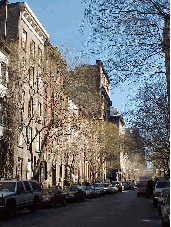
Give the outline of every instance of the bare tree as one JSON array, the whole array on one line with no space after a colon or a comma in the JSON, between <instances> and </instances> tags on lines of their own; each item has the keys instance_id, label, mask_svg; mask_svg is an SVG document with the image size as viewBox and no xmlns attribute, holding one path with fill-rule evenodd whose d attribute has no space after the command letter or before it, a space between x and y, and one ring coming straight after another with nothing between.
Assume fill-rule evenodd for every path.
<instances>
[{"instance_id":1,"label":"bare tree","mask_svg":"<svg viewBox=\"0 0 171 227\"><path fill-rule=\"evenodd\" d=\"M108 169L111 168L111 169L115 167L117 160L118 157L120 153L119 146L122 140L120 136L119 137L119 132L117 126L112 123L105 121L92 121L91 124L91 139L89 140L88 151L86 154L86 159L89 161L92 174L93 182L96 178L96 174L102 173L102 170L107 168L108 167ZM108 164L106 168L106 163L107 162ZM113 165L109 166L109 163ZM105 166L104 168L102 168L104 164Z\"/></svg>"},{"instance_id":2,"label":"bare tree","mask_svg":"<svg viewBox=\"0 0 171 227\"><path fill-rule=\"evenodd\" d=\"M124 85L131 82L139 83L144 76L148 74L149 77L153 77L153 75L165 74L164 57L163 52L167 51L169 54L170 47L170 43L169 39L163 43L163 37L164 21L167 17L169 23L170 8L168 0L158 1L160 0L124 0L126 1L118 0L99 0L101 1L93 0L87 1L85 0L81 3L86 3L85 6L84 18L82 24L81 30L83 33L87 26L91 33L91 34L86 43L85 50L86 48L85 55L89 56L100 55L103 62L108 70L112 87L123 84ZM168 88L168 95L169 93L169 81L170 73L166 73ZM170 56L168 53L167 58L170 63ZM165 29L164 32L168 31L169 36L169 29Z\"/></svg>"},{"instance_id":3,"label":"bare tree","mask_svg":"<svg viewBox=\"0 0 171 227\"><path fill-rule=\"evenodd\" d=\"M150 85L148 84L142 88L136 98L140 101L139 104L139 108L137 112L135 112L134 119L134 125L140 128L140 132L142 136L146 154L146 157L148 161L153 163L153 165L162 170L168 175L170 170L169 164L170 156L170 140L169 142L170 134L170 128L169 113L168 100L166 92L166 88L165 84L160 81L160 84L156 83Z\"/></svg>"}]
</instances>

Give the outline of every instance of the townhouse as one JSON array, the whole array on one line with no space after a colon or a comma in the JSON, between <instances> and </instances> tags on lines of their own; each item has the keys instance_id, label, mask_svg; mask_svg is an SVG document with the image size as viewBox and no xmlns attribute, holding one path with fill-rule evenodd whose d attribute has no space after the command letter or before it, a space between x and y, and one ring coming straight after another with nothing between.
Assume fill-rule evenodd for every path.
<instances>
[{"instance_id":1,"label":"townhouse","mask_svg":"<svg viewBox=\"0 0 171 227\"><path fill-rule=\"evenodd\" d=\"M13 55L13 59L11 62L11 67L13 67L13 76L10 77L16 92L15 96L18 106L17 110L18 126L15 134L17 142L14 149L14 159L13 176L17 175L21 178L26 179L33 177L33 168L36 164L37 153L39 152L41 144L42 136L41 130L42 126L41 115L42 115L41 108L43 104L42 91L43 61L44 45L45 41L50 37L30 8L26 3L16 3L8 4L8 1L2 1L0 4L0 17L1 21L0 32L1 39L10 46Z\"/></svg>"},{"instance_id":2,"label":"townhouse","mask_svg":"<svg viewBox=\"0 0 171 227\"><path fill-rule=\"evenodd\" d=\"M11 131L11 126L10 121L12 121L12 116L9 114L11 109L12 104L9 96L10 94L9 75L9 71L10 51L9 47L5 44L3 40L0 40L0 161L1 159L0 166L0 177L12 177L13 169L13 157L12 155L13 151L12 142L13 144L13 139ZM9 140L8 136L11 136L11 140Z\"/></svg>"}]
</instances>

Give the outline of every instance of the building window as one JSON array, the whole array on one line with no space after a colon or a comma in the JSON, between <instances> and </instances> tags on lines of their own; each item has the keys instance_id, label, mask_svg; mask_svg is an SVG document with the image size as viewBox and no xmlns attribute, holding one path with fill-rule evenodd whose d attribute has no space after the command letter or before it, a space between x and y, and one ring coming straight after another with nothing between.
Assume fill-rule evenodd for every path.
<instances>
[{"instance_id":1,"label":"building window","mask_svg":"<svg viewBox=\"0 0 171 227\"><path fill-rule=\"evenodd\" d=\"M33 115L33 98L29 101L28 108L28 117L32 117Z\"/></svg>"},{"instance_id":2,"label":"building window","mask_svg":"<svg viewBox=\"0 0 171 227\"><path fill-rule=\"evenodd\" d=\"M5 63L1 62L0 65L0 83L4 85L6 85L8 82L8 74L7 67Z\"/></svg>"},{"instance_id":3,"label":"building window","mask_svg":"<svg viewBox=\"0 0 171 227\"><path fill-rule=\"evenodd\" d=\"M36 168L36 156L34 156L34 165Z\"/></svg>"},{"instance_id":4,"label":"building window","mask_svg":"<svg viewBox=\"0 0 171 227\"><path fill-rule=\"evenodd\" d=\"M29 142L32 143L32 128L29 128Z\"/></svg>"},{"instance_id":5,"label":"building window","mask_svg":"<svg viewBox=\"0 0 171 227\"><path fill-rule=\"evenodd\" d=\"M27 39L27 33L23 28L22 40L21 44L23 49L26 49Z\"/></svg>"},{"instance_id":6,"label":"building window","mask_svg":"<svg viewBox=\"0 0 171 227\"><path fill-rule=\"evenodd\" d=\"M34 67L31 67L29 71L29 79L31 87L33 87L34 83Z\"/></svg>"},{"instance_id":7,"label":"building window","mask_svg":"<svg viewBox=\"0 0 171 227\"><path fill-rule=\"evenodd\" d=\"M39 132L39 151L41 151L41 136Z\"/></svg>"},{"instance_id":8,"label":"building window","mask_svg":"<svg viewBox=\"0 0 171 227\"><path fill-rule=\"evenodd\" d=\"M42 109L42 105L39 101L38 107L39 109L39 115L41 116Z\"/></svg>"},{"instance_id":9,"label":"building window","mask_svg":"<svg viewBox=\"0 0 171 227\"><path fill-rule=\"evenodd\" d=\"M32 40L30 43L30 57L33 59L35 59L35 42Z\"/></svg>"},{"instance_id":10,"label":"building window","mask_svg":"<svg viewBox=\"0 0 171 227\"><path fill-rule=\"evenodd\" d=\"M48 90L47 85L48 84L44 83L44 87L45 97L47 101L48 95Z\"/></svg>"},{"instance_id":11,"label":"building window","mask_svg":"<svg viewBox=\"0 0 171 227\"><path fill-rule=\"evenodd\" d=\"M42 63L42 51L38 46L38 63L41 67Z\"/></svg>"},{"instance_id":12,"label":"building window","mask_svg":"<svg viewBox=\"0 0 171 227\"><path fill-rule=\"evenodd\" d=\"M21 95L21 108L24 113L24 103L25 91L23 91Z\"/></svg>"},{"instance_id":13,"label":"building window","mask_svg":"<svg viewBox=\"0 0 171 227\"><path fill-rule=\"evenodd\" d=\"M0 126L4 125L3 124L3 102L1 98L0 100Z\"/></svg>"}]
</instances>

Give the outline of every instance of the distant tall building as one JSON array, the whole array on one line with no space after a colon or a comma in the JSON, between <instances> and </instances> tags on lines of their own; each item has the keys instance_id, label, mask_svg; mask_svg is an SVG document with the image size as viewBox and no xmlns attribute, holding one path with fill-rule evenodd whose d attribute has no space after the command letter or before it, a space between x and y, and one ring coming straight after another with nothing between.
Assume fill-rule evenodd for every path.
<instances>
[{"instance_id":1,"label":"distant tall building","mask_svg":"<svg viewBox=\"0 0 171 227\"><path fill-rule=\"evenodd\" d=\"M110 110L110 121L115 124L116 124L119 130L120 134L123 134L124 132L123 125L124 127L124 122L122 116L118 114L118 109L113 107L111 107Z\"/></svg>"},{"instance_id":2,"label":"distant tall building","mask_svg":"<svg viewBox=\"0 0 171 227\"><path fill-rule=\"evenodd\" d=\"M107 73L106 73L102 63L101 60L97 60L95 65L83 65L70 72L70 79L71 80L67 81L70 88L69 95L74 102L78 104L83 111L91 117L94 117L98 119L110 120L110 107L112 104L110 98L109 83L110 85L109 79Z\"/></svg>"}]
</instances>

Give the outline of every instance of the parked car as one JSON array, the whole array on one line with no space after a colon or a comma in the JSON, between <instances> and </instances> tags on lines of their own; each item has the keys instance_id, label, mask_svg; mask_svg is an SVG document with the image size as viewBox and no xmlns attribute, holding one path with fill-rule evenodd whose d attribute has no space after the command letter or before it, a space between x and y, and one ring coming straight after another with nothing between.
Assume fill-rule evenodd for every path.
<instances>
[{"instance_id":1,"label":"parked car","mask_svg":"<svg viewBox=\"0 0 171 227\"><path fill-rule=\"evenodd\" d=\"M165 200L163 209L162 214L162 227L169 227L170 225L170 189L167 195Z\"/></svg>"},{"instance_id":2,"label":"parked car","mask_svg":"<svg viewBox=\"0 0 171 227\"><path fill-rule=\"evenodd\" d=\"M158 206L158 200L157 200L159 196L160 198L162 190L162 189L168 187L170 187L170 181L168 180L159 180L161 181L157 181L154 188L153 195L153 205L156 209Z\"/></svg>"},{"instance_id":3,"label":"parked car","mask_svg":"<svg viewBox=\"0 0 171 227\"><path fill-rule=\"evenodd\" d=\"M46 206L54 208L57 204L61 204L66 205L67 202L66 193L60 189L53 189L49 190L44 196L43 194L43 197L41 205L43 207L48 207Z\"/></svg>"},{"instance_id":4,"label":"parked car","mask_svg":"<svg viewBox=\"0 0 171 227\"><path fill-rule=\"evenodd\" d=\"M117 187L118 188L118 192L122 192L122 183L119 181L112 181L112 185Z\"/></svg>"},{"instance_id":5,"label":"parked car","mask_svg":"<svg viewBox=\"0 0 171 227\"><path fill-rule=\"evenodd\" d=\"M91 186L86 186L84 187L86 195L86 198L91 198L96 197L96 193L94 187L90 185Z\"/></svg>"},{"instance_id":6,"label":"parked car","mask_svg":"<svg viewBox=\"0 0 171 227\"><path fill-rule=\"evenodd\" d=\"M5 181L0 181L0 210L1 214L5 214L10 219L14 218L17 210L22 210L26 208L31 210L32 213L36 213L38 208L38 206L42 199L43 193L41 188L38 182L34 180L3 180Z\"/></svg>"},{"instance_id":7,"label":"parked car","mask_svg":"<svg viewBox=\"0 0 171 227\"><path fill-rule=\"evenodd\" d=\"M161 195L162 196L158 197L158 210L160 216L162 213L162 212L164 205L163 205L167 195L170 189L171 188L165 188L163 189L162 190Z\"/></svg>"},{"instance_id":8,"label":"parked car","mask_svg":"<svg viewBox=\"0 0 171 227\"><path fill-rule=\"evenodd\" d=\"M114 193L118 192L118 187L116 187L116 186L111 184L111 189L112 193Z\"/></svg>"},{"instance_id":9,"label":"parked car","mask_svg":"<svg viewBox=\"0 0 171 227\"><path fill-rule=\"evenodd\" d=\"M74 195L74 201L76 201L76 202L80 200L83 201L85 201L86 195L85 191L83 187L78 185L74 185L69 188L69 192L68 192L71 196L71 194Z\"/></svg>"},{"instance_id":10,"label":"parked car","mask_svg":"<svg viewBox=\"0 0 171 227\"><path fill-rule=\"evenodd\" d=\"M66 197L67 203L71 203L75 201L75 197L73 193L69 191L69 187L64 187L64 192L66 193Z\"/></svg>"},{"instance_id":11,"label":"parked car","mask_svg":"<svg viewBox=\"0 0 171 227\"><path fill-rule=\"evenodd\" d=\"M100 196L104 195L104 188L101 183L93 183L93 186L95 190L97 196Z\"/></svg>"},{"instance_id":12,"label":"parked car","mask_svg":"<svg viewBox=\"0 0 171 227\"><path fill-rule=\"evenodd\" d=\"M122 185L124 188L124 190L129 190L130 189L130 185L128 185L128 182L123 182Z\"/></svg>"},{"instance_id":13,"label":"parked car","mask_svg":"<svg viewBox=\"0 0 171 227\"><path fill-rule=\"evenodd\" d=\"M104 190L104 194L111 194L112 192L111 186L110 183L105 183L103 184Z\"/></svg>"},{"instance_id":14,"label":"parked car","mask_svg":"<svg viewBox=\"0 0 171 227\"><path fill-rule=\"evenodd\" d=\"M129 187L129 189L132 189L130 190L134 189L135 186L133 182L132 181L128 181L127 183Z\"/></svg>"},{"instance_id":15,"label":"parked car","mask_svg":"<svg viewBox=\"0 0 171 227\"><path fill-rule=\"evenodd\" d=\"M147 181L140 181L138 185L137 183L137 196L144 195L146 195L147 187Z\"/></svg>"}]
</instances>

